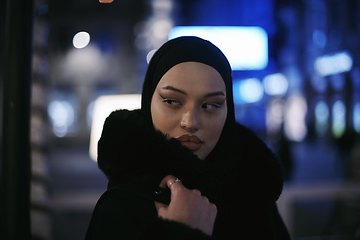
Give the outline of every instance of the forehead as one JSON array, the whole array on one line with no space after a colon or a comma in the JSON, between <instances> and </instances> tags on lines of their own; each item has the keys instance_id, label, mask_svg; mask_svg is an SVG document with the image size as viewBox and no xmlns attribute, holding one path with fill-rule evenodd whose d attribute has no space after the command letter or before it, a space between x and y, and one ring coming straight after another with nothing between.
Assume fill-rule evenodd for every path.
<instances>
[{"instance_id":1,"label":"forehead","mask_svg":"<svg viewBox=\"0 0 360 240\"><path fill-rule=\"evenodd\" d=\"M165 73L159 82L157 86L163 87L169 85L189 91L191 90L195 90L199 92L223 91L225 93L226 89L224 81L218 71L212 67L208 65L202 63L196 62L184 62L174 66Z\"/></svg>"}]
</instances>

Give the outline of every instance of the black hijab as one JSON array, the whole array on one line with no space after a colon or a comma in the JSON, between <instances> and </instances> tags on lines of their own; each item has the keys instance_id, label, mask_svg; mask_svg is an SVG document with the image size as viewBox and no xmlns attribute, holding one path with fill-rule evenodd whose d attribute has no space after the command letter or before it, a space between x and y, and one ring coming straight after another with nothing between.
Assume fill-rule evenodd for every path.
<instances>
[{"instance_id":1,"label":"black hijab","mask_svg":"<svg viewBox=\"0 0 360 240\"><path fill-rule=\"evenodd\" d=\"M142 104L141 109L147 121L152 124L151 109L151 103L152 97L158 83L164 74L171 68L179 63L188 62L199 62L210 66L217 70L222 77L226 87L227 113L227 117L223 131L219 141L219 143L232 136L235 132L235 120L232 84L231 68L227 59L220 49L218 48L209 41L196 37L178 37L167 42L159 48L151 59L145 78L142 91Z\"/></svg>"}]
</instances>

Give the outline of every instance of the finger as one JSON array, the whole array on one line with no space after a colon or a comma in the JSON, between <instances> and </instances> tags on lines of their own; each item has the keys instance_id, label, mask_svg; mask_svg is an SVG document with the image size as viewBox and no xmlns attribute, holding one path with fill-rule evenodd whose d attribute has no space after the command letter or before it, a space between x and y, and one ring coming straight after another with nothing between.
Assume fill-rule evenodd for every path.
<instances>
[{"instance_id":1,"label":"finger","mask_svg":"<svg viewBox=\"0 0 360 240\"><path fill-rule=\"evenodd\" d=\"M167 181L167 185L169 189L170 189L172 193L176 193L174 192L180 190L185 190L185 188L182 184L180 180L181 179L176 178L174 179L170 179Z\"/></svg>"},{"instance_id":2,"label":"finger","mask_svg":"<svg viewBox=\"0 0 360 240\"><path fill-rule=\"evenodd\" d=\"M172 175L168 175L164 178L163 179L162 181L161 181L159 186L162 188L168 188L168 187L170 188L168 184L169 181L172 182L176 180L176 179L177 178Z\"/></svg>"},{"instance_id":3,"label":"finger","mask_svg":"<svg viewBox=\"0 0 360 240\"><path fill-rule=\"evenodd\" d=\"M168 206L162 203L158 202L155 201L155 206L158 213L159 213L159 212L161 208L166 209Z\"/></svg>"},{"instance_id":4,"label":"finger","mask_svg":"<svg viewBox=\"0 0 360 240\"><path fill-rule=\"evenodd\" d=\"M171 191L172 192L179 188L179 186L183 187L180 180L174 176L172 175L168 175L161 181L160 186L160 187L165 188L169 188Z\"/></svg>"}]
</instances>

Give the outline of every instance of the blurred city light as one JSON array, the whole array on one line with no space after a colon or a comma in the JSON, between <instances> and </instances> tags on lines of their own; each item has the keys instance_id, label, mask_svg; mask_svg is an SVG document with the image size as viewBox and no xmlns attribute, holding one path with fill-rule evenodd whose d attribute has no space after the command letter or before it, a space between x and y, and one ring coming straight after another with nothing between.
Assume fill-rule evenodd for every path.
<instances>
[{"instance_id":1,"label":"blurred city light","mask_svg":"<svg viewBox=\"0 0 360 240\"><path fill-rule=\"evenodd\" d=\"M334 54L322 56L317 58L314 63L314 67L318 74L322 76L327 76L344 72L350 71L352 67L353 63L352 57L350 55L347 51L342 51L344 52L339 52Z\"/></svg>"},{"instance_id":2,"label":"blurred city light","mask_svg":"<svg viewBox=\"0 0 360 240\"><path fill-rule=\"evenodd\" d=\"M323 48L326 46L327 40L326 33L325 35L324 31L316 29L316 30L313 31L313 35L312 36L314 45L315 45L320 48L322 49Z\"/></svg>"},{"instance_id":3,"label":"blurred city light","mask_svg":"<svg viewBox=\"0 0 360 240\"><path fill-rule=\"evenodd\" d=\"M354 128L357 133L360 133L360 104L359 102L355 104L353 112L353 124Z\"/></svg>"},{"instance_id":4,"label":"blurred city light","mask_svg":"<svg viewBox=\"0 0 360 240\"><path fill-rule=\"evenodd\" d=\"M73 106L67 101L60 101L54 100L49 104L48 109L48 114L50 118L52 129L54 134L58 137L63 137L67 135L71 126L72 126L75 120L75 115Z\"/></svg>"},{"instance_id":5,"label":"blurred city light","mask_svg":"<svg viewBox=\"0 0 360 240\"><path fill-rule=\"evenodd\" d=\"M147 63L149 64L151 60L151 59L157 50L158 49L154 49L150 51L149 52L146 57Z\"/></svg>"},{"instance_id":6,"label":"blurred city light","mask_svg":"<svg viewBox=\"0 0 360 240\"><path fill-rule=\"evenodd\" d=\"M280 131L283 122L285 109L285 101L281 99L277 98L275 98L275 99L271 101L266 111L266 124L268 133L276 133Z\"/></svg>"},{"instance_id":7,"label":"blurred city light","mask_svg":"<svg viewBox=\"0 0 360 240\"><path fill-rule=\"evenodd\" d=\"M116 95L102 96L98 98L95 102L93 113L93 117L91 130L90 141L89 153L92 160L97 161L97 143L100 138L103 127L104 122L111 112L115 110L122 109L126 109L130 110L137 109L141 107L141 94L129 94L127 95Z\"/></svg>"},{"instance_id":8,"label":"blurred city light","mask_svg":"<svg viewBox=\"0 0 360 240\"><path fill-rule=\"evenodd\" d=\"M174 5L173 0L152 0L151 2L152 8L154 12L155 15L159 15L170 14L174 7Z\"/></svg>"},{"instance_id":9,"label":"blurred city light","mask_svg":"<svg viewBox=\"0 0 360 240\"><path fill-rule=\"evenodd\" d=\"M90 35L86 32L78 32L73 38L73 46L76 48L80 49L85 47L89 44L90 40Z\"/></svg>"},{"instance_id":10,"label":"blurred city light","mask_svg":"<svg viewBox=\"0 0 360 240\"><path fill-rule=\"evenodd\" d=\"M210 41L218 47L225 55L228 59L233 70L260 70L265 68L268 63L268 37L266 31L260 27L238 27L226 26L222 27L200 26L179 26L173 28L169 33L169 39L171 39L182 36L196 36Z\"/></svg>"},{"instance_id":11,"label":"blurred city light","mask_svg":"<svg viewBox=\"0 0 360 240\"><path fill-rule=\"evenodd\" d=\"M283 74L279 73L274 73L276 74L271 74L265 77L263 80L264 89L267 94L273 96L284 96L286 93L288 89L288 82L286 78Z\"/></svg>"},{"instance_id":12,"label":"blurred city light","mask_svg":"<svg viewBox=\"0 0 360 240\"><path fill-rule=\"evenodd\" d=\"M337 138L341 137L345 132L346 126L346 107L342 101L340 100L339 100L335 102L332 108L332 129L333 135Z\"/></svg>"},{"instance_id":13,"label":"blurred city light","mask_svg":"<svg viewBox=\"0 0 360 240\"><path fill-rule=\"evenodd\" d=\"M319 136L324 136L328 128L329 116L329 109L327 104L323 101L320 101L316 104L315 109L315 114L316 124L315 122L316 127L316 131Z\"/></svg>"},{"instance_id":14,"label":"blurred city light","mask_svg":"<svg viewBox=\"0 0 360 240\"><path fill-rule=\"evenodd\" d=\"M262 85L259 79L255 78L249 78L251 79L247 79L238 81L234 81L233 88L233 93L234 101L236 104L247 103L254 103L259 101L263 98L264 92L263 86Z\"/></svg>"},{"instance_id":15,"label":"blurred city light","mask_svg":"<svg viewBox=\"0 0 360 240\"><path fill-rule=\"evenodd\" d=\"M63 65L64 72L62 74L68 78L85 79L89 80L97 78L102 78L106 71L107 75L109 73L108 68L107 60L104 55L100 52L100 49L92 45L90 45L80 51L76 49L72 49L68 51L65 57L65 61Z\"/></svg>"},{"instance_id":16,"label":"blurred city light","mask_svg":"<svg viewBox=\"0 0 360 240\"><path fill-rule=\"evenodd\" d=\"M152 36L157 39L160 40L166 39L167 36L169 32L172 29L173 25L173 21L172 23L171 19L165 18L159 18L161 19L157 19L152 22Z\"/></svg>"},{"instance_id":17,"label":"blurred city light","mask_svg":"<svg viewBox=\"0 0 360 240\"><path fill-rule=\"evenodd\" d=\"M307 132L307 128L306 124L305 119L307 112L307 107L305 98L299 94L295 94L288 98L286 109L284 123L284 130L286 137L290 140L297 142L301 142L306 136Z\"/></svg>"}]
</instances>

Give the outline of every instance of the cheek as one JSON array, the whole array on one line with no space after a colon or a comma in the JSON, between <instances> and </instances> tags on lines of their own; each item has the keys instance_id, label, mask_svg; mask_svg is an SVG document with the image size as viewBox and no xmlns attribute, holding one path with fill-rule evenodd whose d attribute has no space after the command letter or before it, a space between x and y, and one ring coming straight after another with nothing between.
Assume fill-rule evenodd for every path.
<instances>
[{"instance_id":1,"label":"cheek","mask_svg":"<svg viewBox=\"0 0 360 240\"><path fill-rule=\"evenodd\" d=\"M213 141L217 142L221 134L223 127L224 127L227 115L227 110L224 110L222 113L215 117L211 119L208 119L207 124L207 131L209 136Z\"/></svg>"},{"instance_id":2,"label":"cheek","mask_svg":"<svg viewBox=\"0 0 360 240\"><path fill-rule=\"evenodd\" d=\"M153 124L155 129L158 130L164 134L169 134L171 131L173 127L175 120L174 118L173 120L173 114L170 114L168 109L167 109L162 106L162 102L160 102L155 99L153 99L151 103L151 113Z\"/></svg>"},{"instance_id":3,"label":"cheek","mask_svg":"<svg viewBox=\"0 0 360 240\"><path fill-rule=\"evenodd\" d=\"M165 121L163 119L163 112L160 107L156 100L153 99L151 103L151 113L153 124L155 128L156 129L161 131L162 133L162 129L158 128L164 126Z\"/></svg>"},{"instance_id":4,"label":"cheek","mask_svg":"<svg viewBox=\"0 0 360 240\"><path fill-rule=\"evenodd\" d=\"M204 134L207 139L208 144L207 144L206 148L203 153L201 158L204 159L213 149L216 145L221 135L223 128L224 127L227 115L227 111L223 111L225 112L217 117L218 118L212 119L208 119L208 120L205 126L206 130L204 128Z\"/></svg>"}]
</instances>

